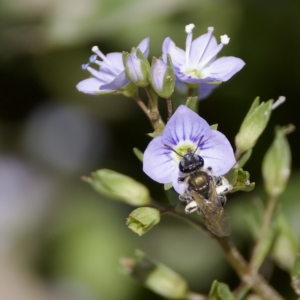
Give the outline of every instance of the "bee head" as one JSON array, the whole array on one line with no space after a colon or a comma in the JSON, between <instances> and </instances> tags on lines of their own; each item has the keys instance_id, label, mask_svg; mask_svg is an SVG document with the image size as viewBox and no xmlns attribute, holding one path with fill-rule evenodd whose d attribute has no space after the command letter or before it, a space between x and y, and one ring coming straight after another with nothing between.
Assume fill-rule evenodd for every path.
<instances>
[{"instance_id":1,"label":"bee head","mask_svg":"<svg viewBox=\"0 0 300 300\"><path fill-rule=\"evenodd\" d=\"M198 169L203 167L204 163L204 159L201 156L196 154L190 150L183 156L183 157L179 164L179 170L183 173L189 173L194 171Z\"/></svg>"}]
</instances>

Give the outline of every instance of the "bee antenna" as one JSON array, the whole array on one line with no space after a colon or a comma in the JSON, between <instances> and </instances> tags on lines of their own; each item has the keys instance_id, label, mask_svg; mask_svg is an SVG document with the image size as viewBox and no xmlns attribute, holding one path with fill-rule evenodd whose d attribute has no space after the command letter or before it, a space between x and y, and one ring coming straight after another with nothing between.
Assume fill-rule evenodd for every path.
<instances>
[{"instance_id":1,"label":"bee antenna","mask_svg":"<svg viewBox=\"0 0 300 300\"><path fill-rule=\"evenodd\" d=\"M174 152L178 155L182 157L184 156L180 154L170 146L166 144L163 145L165 146Z\"/></svg>"},{"instance_id":2,"label":"bee antenna","mask_svg":"<svg viewBox=\"0 0 300 300\"><path fill-rule=\"evenodd\" d=\"M193 153L194 155L197 150L204 136L205 135L202 135L199 140L197 144L197 146L194 151Z\"/></svg>"}]
</instances>

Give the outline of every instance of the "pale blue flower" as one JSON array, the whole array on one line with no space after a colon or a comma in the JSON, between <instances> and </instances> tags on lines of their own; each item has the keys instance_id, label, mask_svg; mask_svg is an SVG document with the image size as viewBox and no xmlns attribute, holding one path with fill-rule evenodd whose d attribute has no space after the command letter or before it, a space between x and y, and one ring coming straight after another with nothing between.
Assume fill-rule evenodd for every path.
<instances>
[{"instance_id":1,"label":"pale blue flower","mask_svg":"<svg viewBox=\"0 0 300 300\"><path fill-rule=\"evenodd\" d=\"M169 53L171 57L176 77L181 81L188 84L198 84L212 82L223 82L228 80L245 65L244 61L238 58L230 56L231 57L223 57L216 59L217 55L224 45L228 43L229 39L227 35L221 36L221 43L217 44L216 38L212 34L214 27L209 27L207 33L202 35L193 41L192 40L192 31L195 25L191 24L186 26L187 37L186 42L186 47L185 51L177 47L173 41L168 37L164 40L163 47L163 58L166 62L166 53Z\"/></svg>"},{"instance_id":2,"label":"pale blue flower","mask_svg":"<svg viewBox=\"0 0 300 300\"><path fill-rule=\"evenodd\" d=\"M110 53L105 56L99 49L96 45L91 49L95 54L90 57L90 62L82 66L83 69L87 69L92 75L93 77L84 80L78 83L76 87L79 91L90 94L95 95L103 93L112 93L118 91L122 91L130 81L126 75L125 70L123 63L122 57L122 53L118 52ZM149 51L149 38L145 38L137 47L143 52L143 53L147 58ZM90 67L90 63L94 63L101 67L98 70ZM133 55L135 55L135 50ZM96 59L100 58L101 60Z\"/></svg>"},{"instance_id":3,"label":"pale blue flower","mask_svg":"<svg viewBox=\"0 0 300 300\"><path fill-rule=\"evenodd\" d=\"M233 150L227 138L220 132L216 130L211 130L207 122L192 110L182 104L172 116L166 125L162 135L154 138L149 144L144 153L143 162L143 170L152 179L160 183L165 184L172 182L174 189L181 195L185 190L185 184L178 182L178 178L183 176L179 170L179 164L182 158L169 148L170 147L182 156L186 154L189 150L200 156L204 159L204 164L203 169L212 168L212 175L219 176L226 174L232 168L236 161L235 160Z\"/></svg>"}]
</instances>

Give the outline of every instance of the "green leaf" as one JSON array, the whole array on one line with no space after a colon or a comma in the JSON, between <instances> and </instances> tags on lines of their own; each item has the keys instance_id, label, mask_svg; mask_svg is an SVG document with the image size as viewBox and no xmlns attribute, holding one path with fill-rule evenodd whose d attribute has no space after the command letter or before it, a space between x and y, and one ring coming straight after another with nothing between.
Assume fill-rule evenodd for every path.
<instances>
[{"instance_id":1,"label":"green leaf","mask_svg":"<svg viewBox=\"0 0 300 300\"><path fill-rule=\"evenodd\" d=\"M253 190L255 186L255 183L251 183L250 180L250 176L249 172L245 171L241 168L232 168L225 176L233 188L230 192L232 193L238 191L243 191L248 192Z\"/></svg>"},{"instance_id":2,"label":"green leaf","mask_svg":"<svg viewBox=\"0 0 300 300\"><path fill-rule=\"evenodd\" d=\"M135 206L140 206L150 204L150 197L148 189L142 184L127 176L111 170L106 169L102 169L91 173L91 177L83 176L82 179L86 182L90 184L96 191L102 195L109 197L113 199L120 200L128 204Z\"/></svg>"},{"instance_id":3,"label":"green leaf","mask_svg":"<svg viewBox=\"0 0 300 300\"><path fill-rule=\"evenodd\" d=\"M133 147L133 151L136 157L142 162L143 160L143 152L139 150L139 149L135 147L134 149Z\"/></svg>"},{"instance_id":4,"label":"green leaf","mask_svg":"<svg viewBox=\"0 0 300 300\"><path fill-rule=\"evenodd\" d=\"M198 98L197 96L195 97L189 97L187 100L185 105L192 110L196 112L197 112L198 104L199 100L198 102Z\"/></svg>"},{"instance_id":5,"label":"green leaf","mask_svg":"<svg viewBox=\"0 0 300 300\"><path fill-rule=\"evenodd\" d=\"M218 126L218 124L212 124L214 125L210 125L210 129L213 130L217 130Z\"/></svg>"},{"instance_id":6,"label":"green leaf","mask_svg":"<svg viewBox=\"0 0 300 300\"><path fill-rule=\"evenodd\" d=\"M235 298L231 292L228 286L228 285L219 282L215 280L212 285L210 290L209 297L210 300L235 300Z\"/></svg>"},{"instance_id":7,"label":"green leaf","mask_svg":"<svg viewBox=\"0 0 300 300\"><path fill-rule=\"evenodd\" d=\"M140 207L131 212L126 221L126 226L134 232L140 236L144 235L147 232L154 226L160 222L160 213L157 209L149 207Z\"/></svg>"}]
</instances>

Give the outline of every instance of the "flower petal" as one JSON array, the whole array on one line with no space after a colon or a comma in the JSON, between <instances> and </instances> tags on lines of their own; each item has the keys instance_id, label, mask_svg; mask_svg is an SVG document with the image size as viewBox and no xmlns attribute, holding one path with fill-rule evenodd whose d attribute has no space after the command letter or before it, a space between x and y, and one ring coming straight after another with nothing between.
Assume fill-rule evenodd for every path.
<instances>
[{"instance_id":1,"label":"flower petal","mask_svg":"<svg viewBox=\"0 0 300 300\"><path fill-rule=\"evenodd\" d=\"M234 57L222 57L213 62L213 63L202 71L202 74L205 74L205 77L213 78L217 81L226 81L230 79L233 75L242 69L245 64L246 63L242 60L238 58Z\"/></svg>"},{"instance_id":2,"label":"flower petal","mask_svg":"<svg viewBox=\"0 0 300 300\"><path fill-rule=\"evenodd\" d=\"M193 111L184 105L180 105L168 122L163 132L162 139L163 144L166 144L170 146L175 146L180 142L187 141L191 141L197 145L202 136L201 144L211 137L211 130L207 122L197 114Z\"/></svg>"},{"instance_id":3,"label":"flower petal","mask_svg":"<svg viewBox=\"0 0 300 300\"><path fill-rule=\"evenodd\" d=\"M208 32L208 33L202 35L193 41L192 44L190 54L190 61L189 65L194 67L196 68L199 62L205 60L207 56L211 56L210 55L215 49L218 45L216 40L214 36L212 36L212 32Z\"/></svg>"},{"instance_id":4,"label":"flower petal","mask_svg":"<svg viewBox=\"0 0 300 300\"><path fill-rule=\"evenodd\" d=\"M148 57L149 52L149 48L150 38L146 38L142 40L137 47L138 48L142 51L145 56Z\"/></svg>"},{"instance_id":5,"label":"flower petal","mask_svg":"<svg viewBox=\"0 0 300 300\"><path fill-rule=\"evenodd\" d=\"M171 57L173 66L176 73L176 70L179 71L180 67L185 64L186 57L185 56L185 51L177 47L176 46L174 42L169 38L171 37L168 37L164 40L162 48L163 52L163 60L167 65L167 60L166 53L169 53Z\"/></svg>"},{"instance_id":6,"label":"flower petal","mask_svg":"<svg viewBox=\"0 0 300 300\"><path fill-rule=\"evenodd\" d=\"M79 82L76 86L76 88L81 92L89 94L96 95L100 92L100 89L101 81L95 78L89 78Z\"/></svg>"},{"instance_id":7,"label":"flower petal","mask_svg":"<svg viewBox=\"0 0 300 300\"><path fill-rule=\"evenodd\" d=\"M198 88L199 95L198 99L200 100L204 99L210 95L213 91L215 89L221 85L219 84L211 84L201 83Z\"/></svg>"},{"instance_id":8,"label":"flower petal","mask_svg":"<svg viewBox=\"0 0 300 300\"><path fill-rule=\"evenodd\" d=\"M212 167L212 172L214 176L220 176L225 174L232 168L236 161L234 155L233 149L226 137L220 132L216 130L212 130L212 134L209 140L206 141L203 148L200 145L200 154L204 160L204 168Z\"/></svg>"},{"instance_id":9,"label":"flower petal","mask_svg":"<svg viewBox=\"0 0 300 300\"><path fill-rule=\"evenodd\" d=\"M123 87L130 82L130 81L126 75L125 70L124 70L112 81L110 83L104 84L100 86L100 91L108 91L119 90Z\"/></svg>"},{"instance_id":10,"label":"flower petal","mask_svg":"<svg viewBox=\"0 0 300 300\"><path fill-rule=\"evenodd\" d=\"M143 160L143 171L151 178L156 181L160 183L168 183L172 182L175 173L177 174L179 171L178 163L177 163L167 154L172 151L163 145L162 141L161 136L158 136L151 141L146 149L144 153Z\"/></svg>"}]
</instances>

